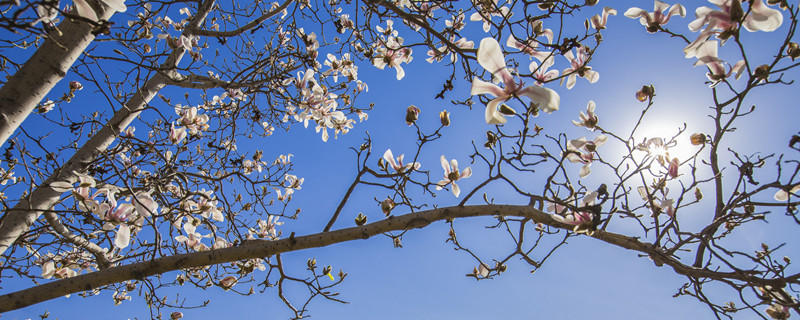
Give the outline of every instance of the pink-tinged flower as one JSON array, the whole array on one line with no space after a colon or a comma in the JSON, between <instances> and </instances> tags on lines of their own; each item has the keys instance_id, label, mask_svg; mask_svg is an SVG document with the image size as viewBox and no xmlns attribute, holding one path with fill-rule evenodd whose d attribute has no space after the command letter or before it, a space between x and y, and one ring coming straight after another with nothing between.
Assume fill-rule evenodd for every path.
<instances>
[{"instance_id":1,"label":"pink-tinged flower","mask_svg":"<svg viewBox=\"0 0 800 320\"><path fill-rule=\"evenodd\" d=\"M268 221L257 220L258 230L257 235L261 238L267 238L271 240L275 240L279 239L281 232L276 229L276 227L282 225L284 222L278 222L279 216L268 215Z\"/></svg>"},{"instance_id":2,"label":"pink-tinged flower","mask_svg":"<svg viewBox=\"0 0 800 320\"><path fill-rule=\"evenodd\" d=\"M663 195L662 199L657 199L653 196L648 195L648 190L645 186L641 186L636 188L641 197L645 202L645 206L649 208L651 212L651 217L655 217L662 212L666 213L669 217L674 218L675 212L675 203L674 199L667 198L669 191L668 187L663 189Z\"/></svg>"},{"instance_id":3,"label":"pink-tinged flower","mask_svg":"<svg viewBox=\"0 0 800 320\"><path fill-rule=\"evenodd\" d=\"M436 190L440 190L447 185L451 185L451 189L454 196L459 197L460 193L460 189L455 182L461 179L470 177L472 173L471 167L467 167L463 172L459 172L458 168L458 164L456 159L452 159L449 163L443 155L441 157L441 163L444 170L444 179L437 183Z\"/></svg>"},{"instance_id":4,"label":"pink-tinged flower","mask_svg":"<svg viewBox=\"0 0 800 320\"><path fill-rule=\"evenodd\" d=\"M232 276L227 276L220 281L219 285L226 291L230 289L235 285L238 280L236 277Z\"/></svg>"},{"instance_id":5,"label":"pink-tinged flower","mask_svg":"<svg viewBox=\"0 0 800 320\"><path fill-rule=\"evenodd\" d=\"M653 33L659 30L660 26L666 25L672 16L677 14L684 18L686 12L685 8L680 4L676 4L671 7L662 1L656 0L654 7L654 12L647 12L646 10L635 7L629 9L623 14L629 18L639 18L642 25L645 26L648 32ZM668 9L669 9L665 15L664 11Z\"/></svg>"},{"instance_id":6,"label":"pink-tinged flower","mask_svg":"<svg viewBox=\"0 0 800 320\"><path fill-rule=\"evenodd\" d=\"M594 112L596 105L594 101L590 100L587 106L586 114L582 110L579 116L581 121L572 120L573 124L580 127L585 127L590 130L594 131L599 120L599 119Z\"/></svg>"},{"instance_id":7,"label":"pink-tinged flower","mask_svg":"<svg viewBox=\"0 0 800 320\"><path fill-rule=\"evenodd\" d=\"M503 83L504 89L496 85L481 80L476 77L472 80L471 95L482 94L486 93L496 97L487 104L485 115L485 119L488 124L503 124L507 121L503 115L497 110L500 104L512 98L525 96L538 105L539 110L549 113L559 109L560 97L554 90L546 88L534 86L524 87L522 82L516 83L511 73L506 67L504 57L499 44L494 38L484 38L480 44L477 58L480 65L485 69L493 74L494 79L498 80Z\"/></svg>"},{"instance_id":8,"label":"pink-tinged flower","mask_svg":"<svg viewBox=\"0 0 800 320\"><path fill-rule=\"evenodd\" d=\"M173 123L171 126L171 130L169 136L170 141L174 144L178 144L179 143L184 139L186 138L187 134L186 129L182 127L180 127L176 128Z\"/></svg>"},{"instance_id":9,"label":"pink-tinged flower","mask_svg":"<svg viewBox=\"0 0 800 320\"><path fill-rule=\"evenodd\" d=\"M533 76L536 81L535 85L542 86L546 82L548 82L558 77L560 71L556 70L548 70L554 63L553 57L550 53L546 53L543 55L533 55L541 62L541 66L534 61L529 65L529 69L533 75Z\"/></svg>"},{"instance_id":10,"label":"pink-tinged flower","mask_svg":"<svg viewBox=\"0 0 800 320\"><path fill-rule=\"evenodd\" d=\"M715 86L730 76L735 72L736 74L735 79L739 79L744 71L745 63L744 59L739 61L726 71L728 63L718 58L718 41L714 40L715 41L704 41L697 50L696 55L698 59L694 66L706 65L710 72L706 74L711 83L710 88Z\"/></svg>"},{"instance_id":11,"label":"pink-tinged flower","mask_svg":"<svg viewBox=\"0 0 800 320\"><path fill-rule=\"evenodd\" d=\"M132 202L134 206L136 212L141 216L148 217L155 213L158 207L158 205L149 193L138 191L136 195Z\"/></svg>"},{"instance_id":12,"label":"pink-tinged flower","mask_svg":"<svg viewBox=\"0 0 800 320\"><path fill-rule=\"evenodd\" d=\"M508 8L504 6L498 8L497 0L489 0L485 1L481 1L479 10L470 16L470 21L483 21L483 31L488 32L491 28L491 18L494 16L498 16L506 18L510 17L513 13L510 12Z\"/></svg>"},{"instance_id":13,"label":"pink-tinged flower","mask_svg":"<svg viewBox=\"0 0 800 320\"><path fill-rule=\"evenodd\" d=\"M599 73L593 71L591 67L587 66L589 56L588 52L589 48L585 46L579 46L576 50L576 54L571 53L573 51L569 51L563 56L569 60L571 66L561 73L565 75L569 74L566 85L567 89L571 89L575 85L577 76L587 79L591 83L596 83L599 79Z\"/></svg>"},{"instance_id":14,"label":"pink-tinged flower","mask_svg":"<svg viewBox=\"0 0 800 320\"><path fill-rule=\"evenodd\" d=\"M584 211L564 214L566 206L553 204L554 208L556 212L550 215L552 219L558 222L575 226L574 227L572 232L580 233L584 233L590 236L594 233L594 214L588 211ZM581 208L594 205L594 204L598 195L598 193L594 191L586 194L582 200L580 206Z\"/></svg>"},{"instance_id":15,"label":"pink-tinged flower","mask_svg":"<svg viewBox=\"0 0 800 320\"><path fill-rule=\"evenodd\" d=\"M403 162L404 154L402 154L395 159L390 149L387 149L382 158L389 164L389 166L393 169L398 173L403 173L413 168L413 170L417 170L420 168L421 164L417 162L412 163L404 165Z\"/></svg>"},{"instance_id":16,"label":"pink-tinged flower","mask_svg":"<svg viewBox=\"0 0 800 320\"><path fill-rule=\"evenodd\" d=\"M413 60L412 53L412 48L402 47L403 39L398 37L389 36L384 45L376 49L376 53L372 60L372 64L382 71L385 67L396 68L396 77L399 81L405 76L405 72L401 65L403 63L408 63Z\"/></svg>"},{"instance_id":17,"label":"pink-tinged flower","mask_svg":"<svg viewBox=\"0 0 800 320\"><path fill-rule=\"evenodd\" d=\"M566 158L573 163L580 163L584 164L579 173L580 177L584 178L591 173L590 165L594 161L596 149L607 141L607 136L601 134L592 141L586 141L585 137L574 140L570 140L567 144Z\"/></svg>"},{"instance_id":18,"label":"pink-tinged flower","mask_svg":"<svg viewBox=\"0 0 800 320\"><path fill-rule=\"evenodd\" d=\"M797 195L800 190L800 184L794 186L793 187L789 186L782 188L774 194L774 199L777 201L784 202L788 201L789 197L790 194L794 194ZM792 188L787 188L790 187Z\"/></svg>"},{"instance_id":19,"label":"pink-tinged flower","mask_svg":"<svg viewBox=\"0 0 800 320\"><path fill-rule=\"evenodd\" d=\"M784 320L789 318L791 314L788 307L780 304L774 303L764 311L773 319L778 320Z\"/></svg>"},{"instance_id":20,"label":"pink-tinged flower","mask_svg":"<svg viewBox=\"0 0 800 320\"><path fill-rule=\"evenodd\" d=\"M607 19L609 15L616 15L618 10L608 7L604 7L603 12L602 10L602 15L597 15L593 16L590 20L592 28L599 30L604 29L607 23Z\"/></svg>"},{"instance_id":21,"label":"pink-tinged flower","mask_svg":"<svg viewBox=\"0 0 800 320\"><path fill-rule=\"evenodd\" d=\"M696 20L689 24L690 31L697 31L704 25L709 24L708 28L717 29L727 29L738 22L742 14L748 11L742 8L739 0L709 0L709 2L718 6L720 10L715 10L704 6L696 9ZM780 11L769 7L761 0L750 0L750 8L749 12L742 22L742 26L747 30L752 32L757 31L763 31L770 32L776 30L782 23L783 17Z\"/></svg>"},{"instance_id":22,"label":"pink-tinged flower","mask_svg":"<svg viewBox=\"0 0 800 320\"><path fill-rule=\"evenodd\" d=\"M752 0L749 13L741 20L746 10L742 6L739 0L710 0L710 2L718 6L721 10L715 10L704 6L697 9L695 15L698 18L689 24L689 29L694 32L699 30L704 26L706 26L704 30L700 32L697 39L687 46L684 50L687 58L695 57L699 47L714 34L724 44L727 39L734 35L739 27L739 22L742 21L742 25L747 30L752 32L757 31L775 31L782 23L783 17L780 11L770 8L760 0Z\"/></svg>"},{"instance_id":23,"label":"pink-tinged flower","mask_svg":"<svg viewBox=\"0 0 800 320\"><path fill-rule=\"evenodd\" d=\"M196 231L196 224L199 224L199 221L189 217L187 222L183 224L183 227L185 235L180 235L175 237L175 240L181 243L184 243L187 247L197 251L203 251L209 248L202 243L201 242L202 238L211 237L212 234L202 235Z\"/></svg>"},{"instance_id":24,"label":"pink-tinged flower","mask_svg":"<svg viewBox=\"0 0 800 320\"><path fill-rule=\"evenodd\" d=\"M678 168L680 164L680 162L678 158L674 158L669 162L668 171L668 175L673 178L677 178L679 174L678 173Z\"/></svg>"}]
</instances>

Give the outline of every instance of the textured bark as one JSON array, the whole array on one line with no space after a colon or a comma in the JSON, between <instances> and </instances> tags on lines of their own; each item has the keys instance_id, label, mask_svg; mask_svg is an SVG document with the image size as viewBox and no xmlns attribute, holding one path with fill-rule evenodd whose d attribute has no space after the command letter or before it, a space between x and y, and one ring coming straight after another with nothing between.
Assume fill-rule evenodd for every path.
<instances>
[{"instance_id":1,"label":"textured bark","mask_svg":"<svg viewBox=\"0 0 800 320\"><path fill-rule=\"evenodd\" d=\"M33 55L6 83L0 90L0 143L4 143L58 82L65 77L69 69L82 53L96 37L91 33L92 25L87 22L63 18L64 22L59 25L60 35L56 32L49 33L47 39L43 44ZM108 10L104 13L97 14L100 19L109 19L113 11Z\"/></svg>"},{"instance_id":2,"label":"textured bark","mask_svg":"<svg viewBox=\"0 0 800 320\"><path fill-rule=\"evenodd\" d=\"M16 292L0 296L0 313L21 308L69 294L90 290L114 283L145 278L151 276L177 270L256 258L261 258L283 253L328 246L333 244L368 238L391 231L407 230L426 227L432 223L449 219L482 216L508 216L523 217L558 228L570 230L573 226L558 223L547 214L530 206L498 205L478 205L474 206L441 208L398 216L391 216L384 220L361 226L297 237L291 237L275 241L259 240L249 242L245 245L215 250L197 252L159 258L148 261L115 267L48 283ZM599 230L591 237L619 247L640 252L652 257L657 264L665 264L671 266L677 273L693 277L736 280L761 285L779 285L781 280L764 279L748 273L723 272L694 268L681 263L673 257L668 256L651 244L642 242L635 238Z\"/></svg>"}]
</instances>

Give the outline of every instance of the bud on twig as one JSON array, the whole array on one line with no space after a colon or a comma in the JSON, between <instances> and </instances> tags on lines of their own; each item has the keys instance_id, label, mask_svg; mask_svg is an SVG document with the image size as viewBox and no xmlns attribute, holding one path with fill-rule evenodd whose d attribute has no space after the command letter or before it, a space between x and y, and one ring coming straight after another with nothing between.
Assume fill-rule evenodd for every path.
<instances>
[{"instance_id":1,"label":"bud on twig","mask_svg":"<svg viewBox=\"0 0 800 320\"><path fill-rule=\"evenodd\" d=\"M362 226L367 223L367 218L363 213L359 212L358 216L355 218L355 222L357 226Z\"/></svg>"},{"instance_id":2,"label":"bud on twig","mask_svg":"<svg viewBox=\"0 0 800 320\"><path fill-rule=\"evenodd\" d=\"M450 125L451 124L449 114L449 112L445 110L444 110L439 113L440 120L442 125L446 127Z\"/></svg>"},{"instance_id":3,"label":"bud on twig","mask_svg":"<svg viewBox=\"0 0 800 320\"><path fill-rule=\"evenodd\" d=\"M409 126L413 124L418 120L418 116L420 112L420 109L413 105L412 105L407 108L406 118L405 116L405 118L406 122Z\"/></svg>"}]
</instances>

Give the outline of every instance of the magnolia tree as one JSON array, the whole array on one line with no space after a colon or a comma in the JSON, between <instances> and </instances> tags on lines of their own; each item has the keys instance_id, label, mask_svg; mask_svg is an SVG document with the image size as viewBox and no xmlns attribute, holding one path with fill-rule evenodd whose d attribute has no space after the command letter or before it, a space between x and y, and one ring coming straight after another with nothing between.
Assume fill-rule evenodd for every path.
<instances>
[{"instance_id":1,"label":"magnolia tree","mask_svg":"<svg viewBox=\"0 0 800 320\"><path fill-rule=\"evenodd\" d=\"M382 235L398 248L410 230L438 223L451 227L445 242L474 259L468 276L481 281L499 276L511 266L536 271L570 239L583 237L649 258L655 266L666 266L687 279L675 296L694 296L718 317L785 319L799 311L800 272L791 262L800 186L800 135L758 137L763 140L781 141L774 150L745 151L733 129L764 111L751 97L769 86L790 90L800 51L796 37L798 7L783 0L714 0L695 9L656 0L654 9L600 7L596 0L466 1L259 1L219 2L208 0L133 3L122 0L2 1L2 72L6 73L0 92L0 128L4 152L1 172L0 275L19 284L2 287L0 313L70 295L92 296L107 291L117 305L133 298L146 300L153 318L182 318L181 308L203 306L203 300L165 298L173 286L217 287L243 295L263 291L281 300L296 319L309 315L309 301L318 298L340 301L333 289L348 276L305 252L287 253ZM655 85L627 89L638 110L597 106L590 96L585 111L560 104L574 86L590 86L601 79L591 59L604 49L603 35L615 32L611 20L639 21L651 41L671 41L675 50L664 55L683 55L695 64L682 75L695 80L697 69L707 69L704 97L684 97L704 101L708 126L693 128L674 123L675 131L657 136L643 136L645 120L660 103ZM417 138L413 149L394 140L378 141L359 128L394 107L368 93L385 84L360 80L359 73L383 72L402 80L413 64L441 65L446 71L428 75L440 82L435 97L450 100L448 107L424 107L440 116L421 124L422 109L412 105L405 110L406 129ZM318 136L304 145L341 144L340 134L364 138L349 148L355 177L326 187L340 197L335 206L308 216L302 211L303 173L273 139L300 139L296 133L312 129ZM513 245L488 255L471 249L468 239L479 235L458 233L462 219L481 216L511 239ZM770 234L757 251L734 240L755 228ZM441 154L442 144L459 139L472 140L472 148ZM299 233L295 222L320 223L320 231ZM482 115L475 121L450 121L454 113ZM283 257L304 261L304 268L285 267ZM549 121L558 113L569 113L573 123ZM284 294L293 287L305 288L306 296ZM372 204L355 201L353 195L369 195ZM752 41L778 32L777 41ZM500 189L508 204L494 203ZM397 144L394 150L372 146ZM674 151L688 145L689 152Z\"/></svg>"}]
</instances>

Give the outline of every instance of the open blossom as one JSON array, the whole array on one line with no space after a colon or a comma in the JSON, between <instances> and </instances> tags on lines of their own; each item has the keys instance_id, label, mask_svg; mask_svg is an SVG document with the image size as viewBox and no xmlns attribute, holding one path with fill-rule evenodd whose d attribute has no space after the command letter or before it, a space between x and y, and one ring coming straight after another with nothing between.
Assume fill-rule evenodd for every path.
<instances>
[{"instance_id":1,"label":"open blossom","mask_svg":"<svg viewBox=\"0 0 800 320\"><path fill-rule=\"evenodd\" d=\"M258 229L257 233L258 237L263 238L267 238L271 240L275 240L279 239L280 233L276 228L284 223L282 222L278 222L279 217L277 216L269 215L267 221L261 220L257 220Z\"/></svg>"},{"instance_id":2,"label":"open blossom","mask_svg":"<svg viewBox=\"0 0 800 320\"><path fill-rule=\"evenodd\" d=\"M529 65L529 69L533 75L533 76L536 81L535 85L542 86L546 82L548 82L558 77L560 71L556 70L548 70L554 63L553 55L546 53L543 55L539 54L533 55L541 62L541 66L534 61Z\"/></svg>"},{"instance_id":3,"label":"open blossom","mask_svg":"<svg viewBox=\"0 0 800 320\"><path fill-rule=\"evenodd\" d=\"M671 7L668 4L658 0L655 0L654 12L648 12L645 10L637 7L633 7L627 10L624 15L629 18L639 18L642 25L645 26L648 32L653 33L659 30L660 26L666 25L672 16L677 14L684 18L686 12L685 8L680 4L676 4ZM666 14L663 13L667 10Z\"/></svg>"},{"instance_id":4,"label":"open blossom","mask_svg":"<svg viewBox=\"0 0 800 320\"><path fill-rule=\"evenodd\" d=\"M483 31L488 33L491 28L491 20L493 16L499 16L505 18L509 18L512 14L506 6L498 7L497 0L479 1L480 6L479 11L474 13L470 17L470 21L483 21Z\"/></svg>"},{"instance_id":5,"label":"open blossom","mask_svg":"<svg viewBox=\"0 0 800 320\"><path fill-rule=\"evenodd\" d=\"M602 10L602 15L596 15L591 18L590 21L592 28L599 30L604 29L607 23L607 19L609 15L616 15L618 10L608 7L604 7L603 12Z\"/></svg>"},{"instance_id":6,"label":"open blossom","mask_svg":"<svg viewBox=\"0 0 800 320\"><path fill-rule=\"evenodd\" d=\"M184 139L186 138L187 134L186 129L182 127L180 127L176 128L173 123L170 130L169 137L170 141L174 144L178 144L179 143Z\"/></svg>"},{"instance_id":7,"label":"open blossom","mask_svg":"<svg viewBox=\"0 0 800 320\"><path fill-rule=\"evenodd\" d=\"M448 185L451 185L451 189L454 196L459 197L460 193L460 189L455 182L461 179L470 177L472 173L471 167L468 167L461 172L458 169L458 163L456 159L452 159L449 163L443 154L441 157L441 163L444 170L444 178L446 179L440 180L437 184L436 189L439 190Z\"/></svg>"},{"instance_id":8,"label":"open blossom","mask_svg":"<svg viewBox=\"0 0 800 320\"><path fill-rule=\"evenodd\" d=\"M593 71L591 67L587 66L589 56L588 52L589 48L585 46L579 46L576 50L575 55L571 50L564 54L564 57L568 59L570 63L570 67L563 70L562 74L567 75L568 73L566 88L571 89L575 84L578 76L586 79L593 83L597 82L599 79L599 72Z\"/></svg>"},{"instance_id":9,"label":"open blossom","mask_svg":"<svg viewBox=\"0 0 800 320\"><path fill-rule=\"evenodd\" d=\"M751 0L750 8L749 12L742 21L742 16L746 12L739 0L710 0L708 1L718 6L720 10L715 10L704 6L697 9L695 14L697 18L689 24L689 30L695 32L706 26L699 34L697 39L687 46L684 50L687 58L696 56L697 51L702 44L708 40L711 36L716 36L723 43L738 31L740 20L742 26L747 30L752 32L757 31L763 31L770 32L776 30L782 23L783 17L780 11L770 8L761 0Z\"/></svg>"},{"instance_id":10,"label":"open blossom","mask_svg":"<svg viewBox=\"0 0 800 320\"><path fill-rule=\"evenodd\" d=\"M199 223L199 221L189 217L187 222L183 224L184 235L175 236L175 240L181 243L184 243L187 247L197 251L201 251L209 249L208 247L201 243L201 239L211 237L212 234L202 235L196 231L196 227Z\"/></svg>"},{"instance_id":11,"label":"open blossom","mask_svg":"<svg viewBox=\"0 0 800 320\"><path fill-rule=\"evenodd\" d=\"M711 87L715 86L730 76L735 72L736 74L735 79L739 79L744 71L745 64L745 60L740 60L729 69L731 70L727 70L727 63L718 57L718 41L714 40L715 41L706 41L700 45L696 52L698 60L694 65L695 66L705 65L709 70L706 77L712 82Z\"/></svg>"},{"instance_id":12,"label":"open blossom","mask_svg":"<svg viewBox=\"0 0 800 320\"><path fill-rule=\"evenodd\" d=\"M580 127L585 127L593 132L599 120L597 116L594 112L596 105L594 101L590 100L588 104L586 114L582 110L579 116L581 121L572 120L573 124Z\"/></svg>"},{"instance_id":13,"label":"open blossom","mask_svg":"<svg viewBox=\"0 0 800 320\"><path fill-rule=\"evenodd\" d=\"M567 212L566 206L562 205L549 203L548 206L549 211L554 211L550 215L552 219L558 222L574 226L573 231L577 233L584 233L591 236L594 232L596 227L595 222L596 218L594 214L587 211L571 212ZM586 193L580 204L580 208L583 208L594 205L598 195L596 191Z\"/></svg>"},{"instance_id":14,"label":"open blossom","mask_svg":"<svg viewBox=\"0 0 800 320\"><path fill-rule=\"evenodd\" d=\"M646 203L645 204L651 211L651 217L655 217L662 212L667 214L669 217L674 218L675 212L675 203L674 199L667 198L669 191L668 187L663 189L663 197L660 199L655 198L648 195L648 190L646 186L641 186L636 188L641 197Z\"/></svg>"},{"instance_id":15,"label":"open blossom","mask_svg":"<svg viewBox=\"0 0 800 320\"><path fill-rule=\"evenodd\" d=\"M582 163L584 164L579 173L580 177L584 178L591 173L590 165L594 161L596 149L607 141L607 136L601 134L592 141L587 141L585 137L574 140L570 140L567 144L567 151L565 155L570 162L575 163Z\"/></svg>"},{"instance_id":16,"label":"open blossom","mask_svg":"<svg viewBox=\"0 0 800 320\"><path fill-rule=\"evenodd\" d=\"M372 64L382 71L385 67L396 68L396 77L399 81L405 76L405 72L401 65L403 63L409 63L413 60L412 53L412 48L402 47L403 40L401 37L389 36L383 46L378 47L372 60Z\"/></svg>"},{"instance_id":17,"label":"open blossom","mask_svg":"<svg viewBox=\"0 0 800 320\"><path fill-rule=\"evenodd\" d=\"M389 166L393 169L398 173L403 173L408 171L413 168L413 170L417 170L420 168L421 164L417 162L411 163L404 165L403 162L404 155L402 154L395 159L390 149L387 149L382 158L389 164Z\"/></svg>"},{"instance_id":18,"label":"open blossom","mask_svg":"<svg viewBox=\"0 0 800 320\"><path fill-rule=\"evenodd\" d=\"M500 104L510 99L525 96L537 104L539 109L545 112L550 113L558 109L560 101L559 95L551 89L534 86L523 87L523 82L516 83L511 73L506 67L504 57L498 42L492 38L484 38L481 42L478 51L478 61L482 67L493 74L495 79L503 83L504 89L494 84L483 81L477 78L473 79L471 90L471 95L482 94L486 93L496 97L486 105L485 119L488 124L503 124L507 121L503 115L497 110Z\"/></svg>"}]
</instances>

